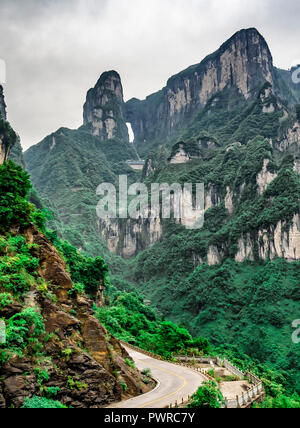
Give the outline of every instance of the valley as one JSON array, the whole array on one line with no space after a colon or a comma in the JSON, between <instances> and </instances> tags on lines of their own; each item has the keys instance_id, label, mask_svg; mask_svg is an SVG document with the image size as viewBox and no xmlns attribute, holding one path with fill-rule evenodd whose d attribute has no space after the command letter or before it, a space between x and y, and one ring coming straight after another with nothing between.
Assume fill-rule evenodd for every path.
<instances>
[{"instance_id":1,"label":"valley","mask_svg":"<svg viewBox=\"0 0 300 428\"><path fill-rule=\"evenodd\" d=\"M244 372L250 370L262 380L267 397L261 407L300 407L300 348L292 340L292 323L299 318L300 250L300 90L292 80L293 70L281 70L274 66L271 52L263 36L253 27L236 33L204 60L171 77L164 88L142 100L134 98L125 102L121 77L115 70L102 73L95 86L88 91L83 109L83 124L77 129L60 128L23 153L20 140L8 124L4 96L1 90L0 160L1 224L0 312L9 327L9 346L1 353L0 405L21 407L26 396L35 396L54 387L44 398L58 400L66 407L117 407L121 399L135 407L166 406L174 389L191 396L200 384L194 376L187 389L176 383L154 397L147 404L142 395L154 386L150 379L142 374L146 361L132 368L132 355L118 340L169 359L181 352L229 359ZM126 177L126 213L133 196L127 193L128 187L136 183L143 184L150 194L155 183L204 184L203 227L190 231L186 219L165 218L160 214L128 218L120 201L121 189L119 176ZM98 218L96 208L103 193L96 190L103 183L109 183L117 189L114 199L116 218ZM32 331L33 321L32 307L38 307L40 331ZM14 331L24 325L30 335L30 341L19 330L15 339ZM12 258L18 258L18 270L11 269ZM22 370L28 372L26 383L21 374ZM39 378L47 362L46 375ZM127 123L135 136L129 137ZM19 393L14 387L13 382L20 384ZM45 347L46 356L36 348ZM80 364L86 365L82 374ZM139 168L132 168L128 160ZM94 374L99 382L95 385Z\"/></svg>"}]
</instances>

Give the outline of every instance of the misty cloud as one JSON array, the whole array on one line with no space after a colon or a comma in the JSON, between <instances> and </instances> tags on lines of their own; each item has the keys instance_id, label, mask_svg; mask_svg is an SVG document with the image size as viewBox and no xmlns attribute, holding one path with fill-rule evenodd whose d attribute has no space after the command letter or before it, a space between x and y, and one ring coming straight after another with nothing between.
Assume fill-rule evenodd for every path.
<instances>
[{"instance_id":1,"label":"misty cloud","mask_svg":"<svg viewBox=\"0 0 300 428\"><path fill-rule=\"evenodd\" d=\"M147 95L162 88L170 76L192 64L198 63L240 28L256 27L265 37L273 54L275 65L287 68L300 59L299 44L300 30L299 26L300 6L298 0L213 0L209 2L204 0L15 0L0 0L0 57L7 62L7 82L5 89L9 120L21 136L23 147L28 147L62 126L76 128L82 124L82 108L87 90L95 84L100 74L105 70L116 69L121 75L126 99L133 97L143 98Z\"/></svg>"}]
</instances>

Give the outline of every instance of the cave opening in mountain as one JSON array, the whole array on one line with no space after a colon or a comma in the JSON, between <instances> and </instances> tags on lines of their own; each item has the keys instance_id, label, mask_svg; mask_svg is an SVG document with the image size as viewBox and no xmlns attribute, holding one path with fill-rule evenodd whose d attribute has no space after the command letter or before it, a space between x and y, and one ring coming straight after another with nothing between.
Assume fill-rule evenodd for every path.
<instances>
[{"instance_id":1,"label":"cave opening in mountain","mask_svg":"<svg viewBox=\"0 0 300 428\"><path fill-rule=\"evenodd\" d=\"M134 142L135 138L131 123L129 122L126 123L128 129L129 137L129 142L132 143Z\"/></svg>"}]
</instances>

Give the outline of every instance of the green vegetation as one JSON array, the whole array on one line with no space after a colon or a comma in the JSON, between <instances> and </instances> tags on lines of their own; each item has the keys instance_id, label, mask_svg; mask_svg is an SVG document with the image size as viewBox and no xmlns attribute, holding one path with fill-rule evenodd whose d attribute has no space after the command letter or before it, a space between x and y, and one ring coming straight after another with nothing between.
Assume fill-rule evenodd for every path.
<instances>
[{"instance_id":1,"label":"green vegetation","mask_svg":"<svg viewBox=\"0 0 300 428\"><path fill-rule=\"evenodd\" d=\"M290 394L300 391L300 386L297 375L299 371L299 350L291 341L291 322L299 317L299 262L289 263L283 260L265 261L259 260L258 229L264 229L269 237L279 221L283 221L283 228L287 231L294 214L299 213L300 177L293 170L293 156L287 155L279 157L267 141L259 136L245 145L235 144L225 150L221 148L214 158L204 162L200 160L181 165L168 165L157 169L146 182L205 182L206 189L211 188L220 200L225 198L228 186L238 196L233 196L234 213L230 216L222 203L206 211L203 230L188 231L179 225L164 222L164 240L141 252L131 264L126 277L136 284L139 291L165 316L172 321L184 324L192 334L207 337L215 347L225 343L234 345L241 353L250 355L257 367L263 360L266 367L283 375L282 383ZM238 249L239 238L246 239L248 233L253 245L253 254L255 261L240 264L233 261ZM262 168L265 159L269 160L267 170L278 175L263 194L259 195L256 178ZM223 256L223 264L209 267L205 262L208 250L212 244Z\"/></svg>"},{"instance_id":2,"label":"green vegetation","mask_svg":"<svg viewBox=\"0 0 300 428\"><path fill-rule=\"evenodd\" d=\"M9 161L0 166L0 232L4 233L9 232L11 226L24 228L34 223L37 227L42 227L47 216L43 211L34 208L34 206L28 202L27 197L32 186L28 175L22 168L11 161Z\"/></svg>"},{"instance_id":3,"label":"green vegetation","mask_svg":"<svg viewBox=\"0 0 300 428\"><path fill-rule=\"evenodd\" d=\"M119 339L155 353L167 357L171 357L173 353L186 352L188 348L192 349L196 352L208 352L209 348L209 342L202 338L194 339L186 329L178 326L169 321L164 321L159 318L152 308L145 305L141 296L135 293L129 293L118 291L115 287L111 286L109 290L110 305L95 309L95 315L106 328Z\"/></svg>"},{"instance_id":4,"label":"green vegetation","mask_svg":"<svg viewBox=\"0 0 300 428\"><path fill-rule=\"evenodd\" d=\"M68 408L58 401L53 400L42 397L34 396L36 397L30 398L26 398L22 407L23 408L33 409L48 408Z\"/></svg>"},{"instance_id":5,"label":"green vegetation","mask_svg":"<svg viewBox=\"0 0 300 428\"><path fill-rule=\"evenodd\" d=\"M32 308L28 308L6 320L6 344L0 350L0 362L6 362L12 355L16 354L21 357L25 349L30 354L39 353L42 347L42 345L39 340L44 333L44 324L42 316L38 312L38 311Z\"/></svg>"},{"instance_id":6,"label":"green vegetation","mask_svg":"<svg viewBox=\"0 0 300 428\"><path fill-rule=\"evenodd\" d=\"M0 310L1 310L13 303L12 295L9 293L0 293Z\"/></svg>"},{"instance_id":7,"label":"green vegetation","mask_svg":"<svg viewBox=\"0 0 300 428\"><path fill-rule=\"evenodd\" d=\"M143 303L143 299L135 292L121 292L110 286L108 290L109 305L96 309L95 315L107 329L119 339L172 360L177 354L186 354L218 356L227 358L243 371L250 370L262 379L267 395L267 401L262 403L262 407L285 405L293 406L300 405L300 396L294 392L299 389L298 379L300 354L291 341L290 325L296 314L298 297L298 277L299 267L281 260L261 264L258 271L255 263L238 264L228 260L231 265L215 266L200 266L194 273L201 271L201 275L192 286L185 286L180 292L177 288L172 305L175 309L167 315L178 322L184 318L185 325L195 334L200 331L205 336L210 338L213 344L202 338L192 338L187 328L162 319L153 309ZM218 394L218 403L222 401L216 389L211 387L200 392L200 397ZM279 314L275 310L283 306L280 300L281 294L286 306L286 313L279 313L282 317L278 326ZM162 307L156 301L156 305L166 313L163 300ZM199 309L200 299L204 301L205 307ZM186 290L194 291L189 300ZM189 315L188 309L194 308L196 312ZM163 295L167 298L168 293L161 289ZM270 305L266 304L266 299L270 299ZM210 295L205 291L210 287ZM225 273L232 272L230 277ZM112 276L111 281L117 283ZM288 283L283 286L288 277Z\"/></svg>"},{"instance_id":8,"label":"green vegetation","mask_svg":"<svg viewBox=\"0 0 300 428\"><path fill-rule=\"evenodd\" d=\"M102 141L98 138L91 135L87 127L81 127L78 131L74 131L62 128L53 134L47 137L35 147L31 147L24 155L26 163L34 186L46 207L53 213L53 218L47 223L50 229L57 231L58 235L69 242L77 248L80 248L91 256L102 256L107 255L107 263L111 258L106 245L101 239L97 223L96 208L99 198L96 194L97 187L104 182L117 183L119 174L128 174L129 180L136 181L137 173L126 164L126 160L135 159L136 155L132 148L129 144L118 139L107 141Z\"/></svg>"},{"instance_id":9,"label":"green vegetation","mask_svg":"<svg viewBox=\"0 0 300 428\"><path fill-rule=\"evenodd\" d=\"M128 387L126 383L124 382L120 382L120 386L122 387L123 392L125 392L126 393L128 389Z\"/></svg>"},{"instance_id":10,"label":"green vegetation","mask_svg":"<svg viewBox=\"0 0 300 428\"><path fill-rule=\"evenodd\" d=\"M171 241L168 254L160 252L156 255L153 247L149 265L151 269L147 278L148 263L144 267L142 274L146 281L139 283L139 288L165 316L176 322L183 322L192 333L206 337L215 345L227 344L236 345L237 349L253 358L258 366L261 360L269 368L283 374L286 385L290 393L294 391L300 392L300 386L297 374L299 372L300 350L291 340L292 331L291 322L299 317L299 262L289 263L281 259L267 262L247 262L240 264L228 259L222 265L212 266L202 264L189 274L184 268L184 258L181 263L182 269L178 269L172 259L175 255L174 245ZM165 269L164 278L159 266L170 266L170 269ZM183 254L177 249L178 256Z\"/></svg>"},{"instance_id":11,"label":"green vegetation","mask_svg":"<svg viewBox=\"0 0 300 428\"><path fill-rule=\"evenodd\" d=\"M225 401L223 396L216 383L212 381L204 382L201 387L200 386L198 390L191 398L191 403L187 406L190 408L221 408Z\"/></svg>"},{"instance_id":12,"label":"green vegetation","mask_svg":"<svg viewBox=\"0 0 300 428\"><path fill-rule=\"evenodd\" d=\"M38 267L38 259L31 254L32 248L22 236L9 236L5 237L0 237L0 290L18 295L21 295L33 285L37 267Z\"/></svg>"},{"instance_id":13,"label":"green vegetation","mask_svg":"<svg viewBox=\"0 0 300 428\"><path fill-rule=\"evenodd\" d=\"M140 155L151 161L152 173L145 167L141 178L148 186L152 183L170 183L203 182L213 206L206 211L204 226L201 230L190 231L171 221L163 221L163 240L143 251L134 259L129 261L110 254L100 235L95 210L97 202L96 189L101 182L116 183L118 174L127 174L130 180L138 181L141 176L128 168L125 161L135 156L132 148L118 139L104 142L91 135L87 125L76 131L61 129L27 152L26 158L33 181L46 206L53 211L54 217L48 225L59 233L47 232L48 237L60 251L67 263L75 285L68 295L73 296L86 292L94 299L101 280L106 287L105 305L99 309L95 307L95 315L111 334L127 342L169 358L180 352L209 353L227 357L243 370L250 369L263 379L268 397L261 407L298 407L300 388L299 375L300 348L291 341L291 322L299 317L299 262L288 262L281 259L269 260L268 250L262 255L266 240L271 242L276 227L280 221L282 234L287 233L295 215L299 213L300 178L294 169L294 160L299 148L294 144L283 153L278 150L279 143L296 118L300 119L299 106L292 110L285 102L268 91L270 84L264 84L247 103L236 88L226 88L212 97L205 106L179 124L177 132L167 139L160 139L156 123L150 118L157 113L164 99L164 90L152 95L144 101L134 99L127 102L127 110L138 118L147 117L148 139L137 142ZM289 75L275 69L278 93L286 93L289 100L295 102L299 92L286 86ZM180 143L193 158L191 162L180 165L170 165L167 160L178 148ZM207 58L203 64L191 67L169 81L169 85L177 85L180 79L193 73L215 58L216 53ZM265 165L267 173L274 174L274 181L264 190L259 188L257 177ZM238 264L235 260L243 242L251 249L251 260ZM207 255L210 248L221 264L209 266ZM5 306L12 289L6 286L0 301ZM87 256L103 256L112 272L110 279L103 258L93 259ZM13 288L13 294L29 286L26 282ZM211 385L209 391L200 391L196 400L207 393L216 394ZM21 263L34 263L28 254ZM149 299L154 307L147 306L143 299ZM33 218L29 211L24 217ZM106 105L105 113L113 105ZM232 211L228 201L232 197ZM30 274L34 278L34 264Z\"/></svg>"},{"instance_id":14,"label":"green vegetation","mask_svg":"<svg viewBox=\"0 0 300 428\"><path fill-rule=\"evenodd\" d=\"M289 397L281 395L280 396L275 398L269 397L265 399L263 403L259 405L255 405L254 407L259 408L295 408L300 408L300 400L298 396L290 397Z\"/></svg>"},{"instance_id":15,"label":"green vegetation","mask_svg":"<svg viewBox=\"0 0 300 428\"><path fill-rule=\"evenodd\" d=\"M127 358L126 357L125 362L126 364L133 369L137 368L136 367L134 361L131 360Z\"/></svg>"},{"instance_id":16,"label":"green vegetation","mask_svg":"<svg viewBox=\"0 0 300 428\"><path fill-rule=\"evenodd\" d=\"M34 235L36 227L45 232L45 224L46 215L28 202L28 194L31 187L28 175L19 167L10 161L0 166L0 196L2 216L0 214L0 319L5 322L6 330L6 341L0 345L0 366L2 374L6 374L5 367L11 364L23 364L26 369L23 374L25 383L30 384L35 395L24 400L23 408L67 408L58 401L54 401L52 397L61 396L61 388L53 383L53 372L58 376L63 376L62 372L54 363L52 358L64 359L65 363L69 362L73 349L65 346L61 347L63 341L54 333L46 334L44 304L58 303L55 293L56 287L41 276L40 265L40 245L30 243L29 235ZM82 294L86 291L93 295L101 283L105 284L105 276L108 270L102 258L93 259L82 255L68 244L57 239L53 232L48 234L59 243L62 256L68 259L70 273L82 282L75 282L70 294ZM89 386L81 381L75 377L68 376L65 389L83 391ZM57 342L58 349L46 350L46 344ZM20 394L24 394L24 390L20 389ZM56 355L58 350L61 355Z\"/></svg>"},{"instance_id":17,"label":"green vegetation","mask_svg":"<svg viewBox=\"0 0 300 428\"><path fill-rule=\"evenodd\" d=\"M151 369L146 369L142 371L142 374L147 377L150 378L152 377L152 374Z\"/></svg>"},{"instance_id":18,"label":"green vegetation","mask_svg":"<svg viewBox=\"0 0 300 428\"><path fill-rule=\"evenodd\" d=\"M95 295L99 288L101 280L105 282L105 278L108 272L108 267L101 257L92 258L84 255L66 241L62 241L58 238L56 233L48 231L46 235L55 245L56 247L61 253L65 259L67 261L71 276L74 282L73 288L70 293L80 294L85 291L88 294Z\"/></svg>"}]
</instances>

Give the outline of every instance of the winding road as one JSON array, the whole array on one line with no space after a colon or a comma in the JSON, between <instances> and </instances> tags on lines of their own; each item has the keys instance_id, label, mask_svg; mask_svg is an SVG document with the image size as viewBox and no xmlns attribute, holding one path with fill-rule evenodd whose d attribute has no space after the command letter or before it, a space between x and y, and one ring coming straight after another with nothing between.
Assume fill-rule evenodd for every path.
<instances>
[{"instance_id":1,"label":"winding road","mask_svg":"<svg viewBox=\"0 0 300 428\"><path fill-rule=\"evenodd\" d=\"M181 403L183 397L186 402L188 397L195 393L205 379L202 375L188 368L163 361L157 360L128 348L126 348L128 352L135 362L137 368L141 371L146 369L150 369L154 378L158 381L157 387L153 390L143 395L133 398L129 400L113 404L108 408L165 408L171 403L175 404L175 402Z\"/></svg>"}]
</instances>

